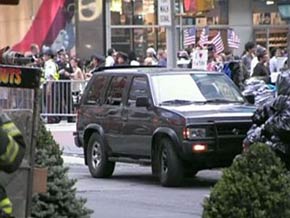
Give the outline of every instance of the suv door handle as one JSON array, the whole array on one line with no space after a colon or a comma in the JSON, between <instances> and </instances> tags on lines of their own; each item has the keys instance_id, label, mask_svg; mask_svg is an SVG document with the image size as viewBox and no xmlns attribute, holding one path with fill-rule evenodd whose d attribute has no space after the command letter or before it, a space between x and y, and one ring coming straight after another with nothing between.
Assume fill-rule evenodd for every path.
<instances>
[{"instance_id":1,"label":"suv door handle","mask_svg":"<svg viewBox=\"0 0 290 218\"><path fill-rule=\"evenodd\" d=\"M118 113L118 110L110 110L108 113L108 115L114 115Z\"/></svg>"}]
</instances>

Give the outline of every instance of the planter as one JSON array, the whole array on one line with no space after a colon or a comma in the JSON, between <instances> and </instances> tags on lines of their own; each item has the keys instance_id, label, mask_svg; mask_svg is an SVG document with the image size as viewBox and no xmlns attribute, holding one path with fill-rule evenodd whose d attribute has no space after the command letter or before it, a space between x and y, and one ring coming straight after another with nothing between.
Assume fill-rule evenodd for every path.
<instances>
[{"instance_id":1,"label":"planter","mask_svg":"<svg viewBox=\"0 0 290 218\"><path fill-rule=\"evenodd\" d=\"M33 194L38 193L46 193L47 191L47 183L48 169L43 167L43 168L36 167L34 168L33 177Z\"/></svg>"}]
</instances>

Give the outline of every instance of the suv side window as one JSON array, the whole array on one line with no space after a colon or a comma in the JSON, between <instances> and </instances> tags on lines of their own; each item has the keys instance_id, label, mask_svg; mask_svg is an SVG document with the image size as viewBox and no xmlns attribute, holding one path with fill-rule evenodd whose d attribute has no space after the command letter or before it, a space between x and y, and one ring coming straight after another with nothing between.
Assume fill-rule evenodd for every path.
<instances>
[{"instance_id":1,"label":"suv side window","mask_svg":"<svg viewBox=\"0 0 290 218\"><path fill-rule=\"evenodd\" d=\"M139 77L134 77L131 84L128 100L128 106L136 106L136 99L139 97L149 97L149 93L148 89L149 89L148 83L146 77L137 76Z\"/></svg>"},{"instance_id":2,"label":"suv side window","mask_svg":"<svg viewBox=\"0 0 290 218\"><path fill-rule=\"evenodd\" d=\"M126 85L127 79L127 77L123 76L114 76L112 79L110 84L106 95L105 104L112 105L120 106L122 102L122 98L124 89Z\"/></svg>"},{"instance_id":3,"label":"suv side window","mask_svg":"<svg viewBox=\"0 0 290 218\"><path fill-rule=\"evenodd\" d=\"M96 76L90 85L89 90L88 88L88 93L85 100L85 104L94 105L102 103L102 99L101 101L103 91L108 79L108 77L99 75L101 76Z\"/></svg>"}]
</instances>

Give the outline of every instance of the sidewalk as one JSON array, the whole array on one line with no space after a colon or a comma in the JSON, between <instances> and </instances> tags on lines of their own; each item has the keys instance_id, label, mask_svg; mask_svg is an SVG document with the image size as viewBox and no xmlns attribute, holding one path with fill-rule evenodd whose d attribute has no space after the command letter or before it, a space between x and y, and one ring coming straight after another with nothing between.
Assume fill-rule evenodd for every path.
<instances>
[{"instance_id":1,"label":"sidewalk","mask_svg":"<svg viewBox=\"0 0 290 218\"><path fill-rule=\"evenodd\" d=\"M65 121L61 121L60 123L54 124L45 124L47 130L51 132L55 141L59 144L60 148L63 149L63 155L64 163L67 164L84 164L83 153L83 149L76 146L74 142L73 132L76 130L76 123L69 123Z\"/></svg>"}]
</instances>

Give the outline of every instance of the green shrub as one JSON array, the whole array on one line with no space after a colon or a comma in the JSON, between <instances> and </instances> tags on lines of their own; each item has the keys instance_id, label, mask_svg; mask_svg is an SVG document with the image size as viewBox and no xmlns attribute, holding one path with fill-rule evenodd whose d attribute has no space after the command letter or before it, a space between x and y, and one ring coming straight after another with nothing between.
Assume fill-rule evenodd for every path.
<instances>
[{"instance_id":1,"label":"green shrub","mask_svg":"<svg viewBox=\"0 0 290 218\"><path fill-rule=\"evenodd\" d=\"M47 188L47 193L34 194L32 201L32 212L31 217L36 218L49 218L53 217L62 218L83 218L88 217L93 212L85 207L86 200L82 198L78 198L76 195L76 190L74 187L76 180L68 178L68 168L63 166L62 152L59 148L59 146L52 137L51 133L46 130L45 126L41 123L38 136L35 160L35 164L38 166L47 167L48 169Z\"/></svg>"},{"instance_id":2,"label":"green shrub","mask_svg":"<svg viewBox=\"0 0 290 218\"><path fill-rule=\"evenodd\" d=\"M222 177L214 187L211 192L209 198L205 198L204 205L203 218L285 218L290 217L290 178L284 165L281 161L270 148L263 144L256 144L250 147L249 152L248 152L238 156L230 167L224 170Z\"/></svg>"}]
</instances>

